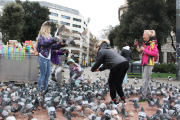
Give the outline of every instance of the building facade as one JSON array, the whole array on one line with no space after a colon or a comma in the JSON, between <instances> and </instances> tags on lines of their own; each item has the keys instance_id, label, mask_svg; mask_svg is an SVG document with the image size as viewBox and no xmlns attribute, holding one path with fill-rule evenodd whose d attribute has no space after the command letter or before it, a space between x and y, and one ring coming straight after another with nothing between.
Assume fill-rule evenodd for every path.
<instances>
[{"instance_id":1,"label":"building facade","mask_svg":"<svg viewBox=\"0 0 180 120\"><path fill-rule=\"evenodd\" d=\"M80 13L79 11L71 8L66 7L48 2L42 1L36 1L39 2L41 6L44 6L48 8L50 12L50 13L49 17L50 21L54 22L60 25L65 25L66 31L64 31L61 33L61 37L65 39L69 37L70 36L74 38L75 43L74 45L70 45L66 47L65 48L69 50L69 53L68 58L72 58L78 63L82 65L88 65L91 60L91 54L89 54L89 48L91 49L92 40L91 40L90 39L90 33L89 29L88 32L86 35L85 39L82 39L82 38L79 33L81 33L85 30L88 29L88 23L85 19ZM3 7L7 2L13 2L11 1L1 1L0 7L1 11ZM94 36L93 39L95 38ZM92 36L91 38L92 39Z\"/></svg>"},{"instance_id":2,"label":"building facade","mask_svg":"<svg viewBox=\"0 0 180 120\"><path fill-rule=\"evenodd\" d=\"M166 44L161 46L161 52L162 52L161 54L163 59L163 63L169 63L174 62L172 63L176 62L176 52L173 48L171 44L172 44L172 39L171 41L170 35L167 39L167 43ZM120 22L122 14L128 9L128 4L127 0L125 0L125 4L120 6L118 10L118 14L119 22ZM173 35L173 41L174 39L173 43L176 48L176 39L175 34L171 33L172 37ZM133 57L137 60L138 57L139 59L138 55L139 54L134 54Z\"/></svg>"}]
</instances>

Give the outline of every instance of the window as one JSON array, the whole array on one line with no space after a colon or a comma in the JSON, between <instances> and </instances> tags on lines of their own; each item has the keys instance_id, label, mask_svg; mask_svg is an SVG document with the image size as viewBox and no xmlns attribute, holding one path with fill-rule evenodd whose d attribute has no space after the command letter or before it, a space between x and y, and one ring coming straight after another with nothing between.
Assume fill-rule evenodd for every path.
<instances>
[{"instance_id":1,"label":"window","mask_svg":"<svg viewBox=\"0 0 180 120\"><path fill-rule=\"evenodd\" d=\"M74 21L81 22L81 19L75 18L73 18Z\"/></svg>"},{"instance_id":2,"label":"window","mask_svg":"<svg viewBox=\"0 0 180 120\"><path fill-rule=\"evenodd\" d=\"M49 20L52 22L57 23L59 21L51 19Z\"/></svg>"},{"instance_id":3,"label":"window","mask_svg":"<svg viewBox=\"0 0 180 120\"><path fill-rule=\"evenodd\" d=\"M70 19L70 17L69 16L61 15L61 17L66 19Z\"/></svg>"},{"instance_id":4,"label":"window","mask_svg":"<svg viewBox=\"0 0 180 120\"><path fill-rule=\"evenodd\" d=\"M85 30L84 26L83 29Z\"/></svg>"},{"instance_id":5,"label":"window","mask_svg":"<svg viewBox=\"0 0 180 120\"><path fill-rule=\"evenodd\" d=\"M50 15L58 17L58 14L56 13L52 13L52 11Z\"/></svg>"},{"instance_id":6,"label":"window","mask_svg":"<svg viewBox=\"0 0 180 120\"><path fill-rule=\"evenodd\" d=\"M73 27L81 28L81 26L79 25L73 24Z\"/></svg>"},{"instance_id":7,"label":"window","mask_svg":"<svg viewBox=\"0 0 180 120\"><path fill-rule=\"evenodd\" d=\"M86 25L85 21L84 24L85 25Z\"/></svg>"},{"instance_id":8,"label":"window","mask_svg":"<svg viewBox=\"0 0 180 120\"><path fill-rule=\"evenodd\" d=\"M70 26L70 23L65 22L61 21L60 20L60 24L61 24L65 25Z\"/></svg>"},{"instance_id":9,"label":"window","mask_svg":"<svg viewBox=\"0 0 180 120\"><path fill-rule=\"evenodd\" d=\"M74 30L71 31L74 33L78 33L78 31Z\"/></svg>"}]
</instances>

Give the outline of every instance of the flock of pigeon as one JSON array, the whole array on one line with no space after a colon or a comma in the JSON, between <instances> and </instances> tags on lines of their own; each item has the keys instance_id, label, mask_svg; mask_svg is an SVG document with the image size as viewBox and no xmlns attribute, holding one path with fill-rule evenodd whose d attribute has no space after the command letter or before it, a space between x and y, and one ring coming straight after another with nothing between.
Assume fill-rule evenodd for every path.
<instances>
[{"instance_id":1,"label":"flock of pigeon","mask_svg":"<svg viewBox=\"0 0 180 120\"><path fill-rule=\"evenodd\" d=\"M106 78L97 77L97 80L92 81L92 80L89 76L80 82L79 86L75 86L74 81L70 81L65 79L61 83L57 83L50 80L48 86L48 92L46 93L40 94L37 88L37 85L33 83L24 83L19 86L15 86L13 82L8 82L5 88L5 83L2 82L0 85L1 92L0 93L1 100L0 111L0 118L8 120L16 120L16 116L19 114L28 118L28 120L38 120L32 116L35 111L47 111L50 120L57 119L56 112L62 112L63 117L68 120L70 120L76 117L81 117L85 120L120 120L129 118L131 120L137 120L133 118L131 112L127 111L125 107L126 105L125 103L119 102L120 103L115 105L113 101L107 102L102 101L105 100L109 91L108 85ZM178 99L180 91L180 86L174 86L168 83L160 83L152 79L150 84L152 96L147 99L147 103L150 110L157 108L157 112L151 116L147 116L144 110L144 108L139 105L140 100L138 96L141 94L141 87L133 87L140 83L140 82L137 78L133 80L133 84L124 87L125 98L127 98L131 100L129 101L134 103L134 110L137 110L139 120L170 120L173 118L180 120L180 100ZM134 99L130 99L132 95ZM156 84L154 87L152 83ZM117 98L118 101L121 98ZM160 102L162 99L163 103ZM156 96L156 101L154 96ZM141 108L140 112L138 110ZM137 98L134 97L137 96Z\"/></svg>"}]
</instances>

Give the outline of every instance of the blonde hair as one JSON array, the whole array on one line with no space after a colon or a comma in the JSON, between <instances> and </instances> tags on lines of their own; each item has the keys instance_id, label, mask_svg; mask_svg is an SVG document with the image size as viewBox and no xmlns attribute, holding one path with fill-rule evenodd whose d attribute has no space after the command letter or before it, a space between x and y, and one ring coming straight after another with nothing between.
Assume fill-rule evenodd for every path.
<instances>
[{"instance_id":1,"label":"blonde hair","mask_svg":"<svg viewBox=\"0 0 180 120\"><path fill-rule=\"evenodd\" d=\"M156 36L156 34L155 30L144 30L144 34L145 32L148 36L152 37Z\"/></svg>"},{"instance_id":2,"label":"blonde hair","mask_svg":"<svg viewBox=\"0 0 180 120\"><path fill-rule=\"evenodd\" d=\"M48 38L52 37L50 33L47 33L48 29L51 28L49 25L42 25L38 35L38 39L40 36L50 39Z\"/></svg>"},{"instance_id":3,"label":"blonde hair","mask_svg":"<svg viewBox=\"0 0 180 120\"><path fill-rule=\"evenodd\" d=\"M101 42L96 43L96 48L100 46L102 42L106 42L109 46L110 45L110 41L108 39L104 39L100 41Z\"/></svg>"}]
</instances>

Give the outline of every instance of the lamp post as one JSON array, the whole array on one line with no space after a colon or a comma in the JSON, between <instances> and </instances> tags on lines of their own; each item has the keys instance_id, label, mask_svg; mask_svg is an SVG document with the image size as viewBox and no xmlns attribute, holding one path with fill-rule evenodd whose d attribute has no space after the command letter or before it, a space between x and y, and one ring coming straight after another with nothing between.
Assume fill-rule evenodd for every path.
<instances>
[{"instance_id":1,"label":"lamp post","mask_svg":"<svg viewBox=\"0 0 180 120\"><path fill-rule=\"evenodd\" d=\"M176 0L176 49L177 61L176 59L177 63L176 74L176 79L179 80L180 76L180 22L179 24L180 18L180 0Z\"/></svg>"}]
</instances>

